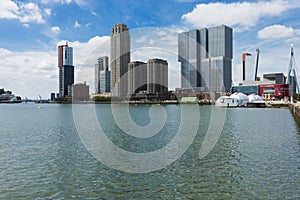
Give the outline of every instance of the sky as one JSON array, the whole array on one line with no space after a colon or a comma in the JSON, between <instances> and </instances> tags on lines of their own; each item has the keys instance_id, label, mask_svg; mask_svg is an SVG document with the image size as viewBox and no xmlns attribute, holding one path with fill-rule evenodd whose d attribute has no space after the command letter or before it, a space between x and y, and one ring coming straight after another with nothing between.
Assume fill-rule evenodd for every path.
<instances>
[{"instance_id":1,"label":"sky","mask_svg":"<svg viewBox=\"0 0 300 200\"><path fill-rule=\"evenodd\" d=\"M104 56L109 56L109 41L112 27L118 23L125 23L130 30L131 42L131 60L146 61L153 58L159 58L167 60L169 64L169 89L180 87L180 64L177 60L177 39L178 33L197 28L207 28L223 24L233 28L233 35L234 55L232 68L233 72L233 83L238 84L241 80L241 53L246 52L254 54L256 49L260 48L259 77L264 73L280 72L287 73L289 64L291 42L294 46L297 71L300 63L300 0L270 0L236 1L232 0L222 1L190 0L72 0L0 0L0 88L13 91L14 95L36 99L40 94L44 100L50 98L50 92L58 92L57 46L68 41L74 52L75 77L76 83L86 81L90 88L90 93L94 92L94 67L97 57Z\"/></svg>"}]
</instances>

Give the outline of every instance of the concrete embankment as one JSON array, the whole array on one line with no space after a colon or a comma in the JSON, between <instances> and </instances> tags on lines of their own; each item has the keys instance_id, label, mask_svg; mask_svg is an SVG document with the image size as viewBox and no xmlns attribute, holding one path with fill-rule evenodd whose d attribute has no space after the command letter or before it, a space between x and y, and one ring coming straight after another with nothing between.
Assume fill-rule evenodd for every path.
<instances>
[{"instance_id":1,"label":"concrete embankment","mask_svg":"<svg viewBox=\"0 0 300 200\"><path fill-rule=\"evenodd\" d=\"M291 103L290 105L290 109L292 113L297 120L298 121L300 122L300 103Z\"/></svg>"}]
</instances>

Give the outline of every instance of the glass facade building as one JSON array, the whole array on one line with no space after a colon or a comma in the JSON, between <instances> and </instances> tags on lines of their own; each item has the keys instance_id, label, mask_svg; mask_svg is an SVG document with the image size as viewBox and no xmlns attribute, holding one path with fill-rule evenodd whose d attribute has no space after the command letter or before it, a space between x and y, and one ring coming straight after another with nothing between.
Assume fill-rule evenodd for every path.
<instances>
[{"instance_id":1,"label":"glass facade building","mask_svg":"<svg viewBox=\"0 0 300 200\"><path fill-rule=\"evenodd\" d=\"M232 80L231 73L232 75L232 56L233 52L232 47L232 29L224 25L216 27L191 30L187 32L180 33L178 36L178 60L181 64L181 88L205 88L206 91L219 92L226 92L230 91Z\"/></svg>"},{"instance_id":2,"label":"glass facade building","mask_svg":"<svg viewBox=\"0 0 300 200\"><path fill-rule=\"evenodd\" d=\"M97 59L97 63L95 65L95 94L110 92L110 85L109 86L106 84L110 84L110 71L108 69L109 64L108 61L108 57L106 56L102 56L104 57L100 57Z\"/></svg>"},{"instance_id":3,"label":"glass facade building","mask_svg":"<svg viewBox=\"0 0 300 200\"><path fill-rule=\"evenodd\" d=\"M67 42L65 45L62 45L58 46L58 58L59 78L59 97L65 98L63 97L68 96L70 96L71 92L68 91L68 86L70 86L74 84L74 75L73 56L73 47L69 47Z\"/></svg>"}]
</instances>

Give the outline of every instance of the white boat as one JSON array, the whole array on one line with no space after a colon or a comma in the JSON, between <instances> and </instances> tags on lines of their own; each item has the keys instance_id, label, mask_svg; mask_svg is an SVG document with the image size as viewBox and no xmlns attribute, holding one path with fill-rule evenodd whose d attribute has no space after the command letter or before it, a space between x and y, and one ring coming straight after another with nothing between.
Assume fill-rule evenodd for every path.
<instances>
[{"instance_id":1,"label":"white boat","mask_svg":"<svg viewBox=\"0 0 300 200\"><path fill-rule=\"evenodd\" d=\"M234 97L226 96L222 96L218 98L215 104L215 106L224 107L237 107L239 106L238 99Z\"/></svg>"}]
</instances>

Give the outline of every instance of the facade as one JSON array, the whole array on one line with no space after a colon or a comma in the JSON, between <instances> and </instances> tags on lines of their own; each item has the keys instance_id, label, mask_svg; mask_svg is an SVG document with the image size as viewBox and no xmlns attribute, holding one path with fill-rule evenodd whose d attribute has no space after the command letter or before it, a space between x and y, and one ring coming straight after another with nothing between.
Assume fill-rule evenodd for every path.
<instances>
[{"instance_id":1,"label":"facade","mask_svg":"<svg viewBox=\"0 0 300 200\"><path fill-rule=\"evenodd\" d=\"M110 80L108 80L110 77L110 75L107 75L107 71L109 74L108 68L109 64L108 61L108 57L106 56L102 56L104 57L100 57L97 59L97 63L95 65L95 94L98 94L103 93L104 90L106 91L104 92L111 92L105 90L110 90L110 86L107 86L107 83L108 81L110 85ZM101 82L103 83L104 81L104 84L101 88ZM105 81L101 80L101 75L103 80L104 77ZM104 87L105 89L103 90ZM101 90L102 87L102 91Z\"/></svg>"},{"instance_id":2,"label":"facade","mask_svg":"<svg viewBox=\"0 0 300 200\"><path fill-rule=\"evenodd\" d=\"M273 81L275 85L276 84L285 84L286 80L286 78L283 73L271 73L269 74L263 74L263 79L269 81Z\"/></svg>"},{"instance_id":3,"label":"facade","mask_svg":"<svg viewBox=\"0 0 300 200\"><path fill-rule=\"evenodd\" d=\"M160 59L149 59L147 63L147 94L166 94L168 91L168 62L164 60Z\"/></svg>"},{"instance_id":4,"label":"facade","mask_svg":"<svg viewBox=\"0 0 300 200\"><path fill-rule=\"evenodd\" d=\"M248 80L255 80L255 65L254 63L255 59L254 55L253 55L249 53L243 53L242 56L243 70L242 68L243 73L242 71L243 76L242 79L243 81Z\"/></svg>"},{"instance_id":5,"label":"facade","mask_svg":"<svg viewBox=\"0 0 300 200\"><path fill-rule=\"evenodd\" d=\"M198 30L193 30L186 32L180 33L178 37L178 61L181 62L181 88L205 88L205 91L216 92L226 92L230 91L232 80L231 73L232 75L232 29L224 25L219 26L207 29L205 28Z\"/></svg>"},{"instance_id":6,"label":"facade","mask_svg":"<svg viewBox=\"0 0 300 200\"><path fill-rule=\"evenodd\" d=\"M109 70L107 69L109 68L106 69L102 71L100 71L100 94L107 93L111 92L110 91L110 76L111 74Z\"/></svg>"},{"instance_id":7,"label":"facade","mask_svg":"<svg viewBox=\"0 0 300 200\"><path fill-rule=\"evenodd\" d=\"M80 83L72 85L72 91L73 97L73 101L82 101L87 100L85 101L89 100L89 86L84 83Z\"/></svg>"},{"instance_id":8,"label":"facade","mask_svg":"<svg viewBox=\"0 0 300 200\"><path fill-rule=\"evenodd\" d=\"M74 66L67 65L63 65L61 68L61 77L60 77L62 84L62 86L60 90L60 94L59 96L63 98L67 96L72 96L71 86L74 84Z\"/></svg>"},{"instance_id":9,"label":"facade","mask_svg":"<svg viewBox=\"0 0 300 200\"><path fill-rule=\"evenodd\" d=\"M133 61L135 62L130 62L128 65L128 95L131 96L139 92L148 90L147 89L147 64L143 62L137 61Z\"/></svg>"},{"instance_id":10,"label":"facade","mask_svg":"<svg viewBox=\"0 0 300 200\"><path fill-rule=\"evenodd\" d=\"M287 84L267 84L265 85L260 85L258 86L259 92L259 96L263 96L265 100L283 99L285 97L289 97L290 95L290 86Z\"/></svg>"},{"instance_id":11,"label":"facade","mask_svg":"<svg viewBox=\"0 0 300 200\"><path fill-rule=\"evenodd\" d=\"M74 84L74 75L73 56L73 47L69 47L68 44L67 42L65 45L62 45L58 46L58 58L59 78L59 97L65 98L64 97L68 96L68 86Z\"/></svg>"},{"instance_id":12,"label":"facade","mask_svg":"<svg viewBox=\"0 0 300 200\"><path fill-rule=\"evenodd\" d=\"M125 24L116 24L113 28L112 30L110 43L111 65L110 63L111 69L111 88L112 96L119 97L125 97L127 94L128 90L127 85L128 83L127 78L128 64L130 61L130 39L129 30Z\"/></svg>"},{"instance_id":13,"label":"facade","mask_svg":"<svg viewBox=\"0 0 300 200\"><path fill-rule=\"evenodd\" d=\"M231 93L237 93L235 92L246 94L244 95L259 94L258 87L258 85L243 85L241 86L232 86L231 91Z\"/></svg>"}]
</instances>

